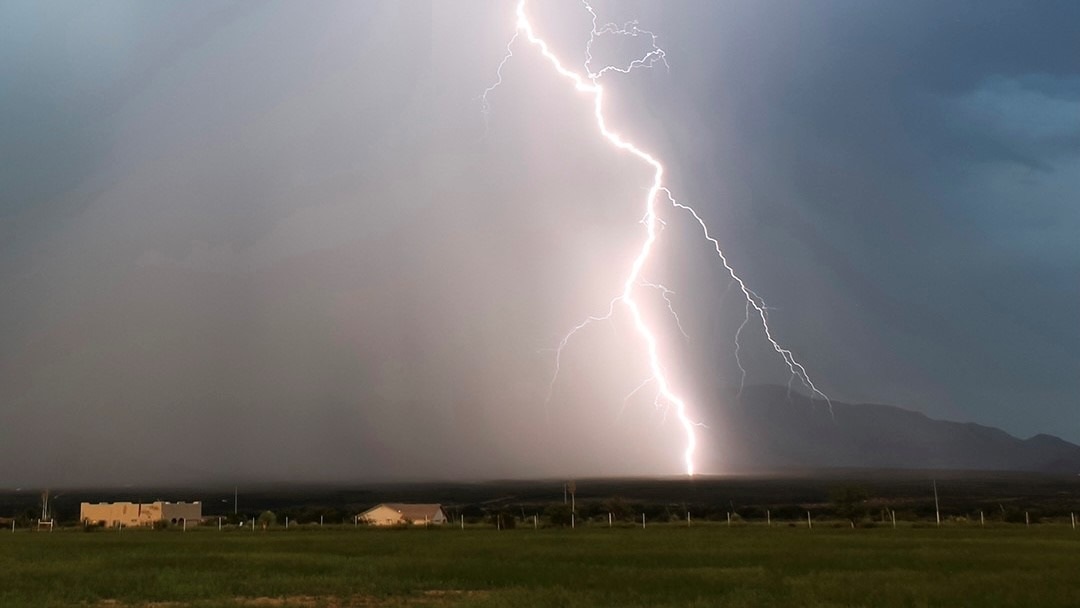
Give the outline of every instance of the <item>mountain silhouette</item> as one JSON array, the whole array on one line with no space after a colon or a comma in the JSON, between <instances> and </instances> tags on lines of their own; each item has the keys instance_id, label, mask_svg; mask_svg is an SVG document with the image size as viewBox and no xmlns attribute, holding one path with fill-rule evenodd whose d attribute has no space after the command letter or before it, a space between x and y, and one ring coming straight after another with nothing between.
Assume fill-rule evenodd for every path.
<instances>
[{"instance_id":1,"label":"mountain silhouette","mask_svg":"<svg viewBox=\"0 0 1080 608\"><path fill-rule=\"evenodd\" d=\"M747 386L740 395L730 392L717 409L707 431L717 440L720 461L724 470L754 472L790 469L845 468L944 469L1080 473L1080 446L1047 434L1021 439L996 428L978 424L935 420L917 412L890 405L833 403L831 410L826 402L777 386Z\"/></svg>"}]
</instances>

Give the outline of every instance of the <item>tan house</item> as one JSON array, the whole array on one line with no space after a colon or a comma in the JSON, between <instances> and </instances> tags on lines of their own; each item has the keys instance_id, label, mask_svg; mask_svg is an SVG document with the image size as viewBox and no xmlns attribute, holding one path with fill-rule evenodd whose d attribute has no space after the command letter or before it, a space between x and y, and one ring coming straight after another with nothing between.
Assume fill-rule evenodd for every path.
<instances>
[{"instance_id":1,"label":"tan house","mask_svg":"<svg viewBox=\"0 0 1080 608\"><path fill-rule=\"evenodd\" d=\"M151 526L160 522L178 525L194 525L202 520L202 502L172 502L159 501L151 503L116 502L112 503L80 503L80 521L85 524L115 527Z\"/></svg>"},{"instance_id":2,"label":"tan house","mask_svg":"<svg viewBox=\"0 0 1080 608\"><path fill-rule=\"evenodd\" d=\"M385 526L415 524L442 524L446 522L447 518L440 504L383 503L369 509L358 516L360 520L371 525Z\"/></svg>"}]
</instances>

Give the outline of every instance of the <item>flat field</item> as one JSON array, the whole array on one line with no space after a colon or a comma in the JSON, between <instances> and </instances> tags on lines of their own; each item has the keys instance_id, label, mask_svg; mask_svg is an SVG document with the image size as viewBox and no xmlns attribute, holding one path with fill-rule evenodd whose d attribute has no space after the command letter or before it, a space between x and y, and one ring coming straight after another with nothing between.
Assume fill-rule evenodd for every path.
<instances>
[{"instance_id":1,"label":"flat field","mask_svg":"<svg viewBox=\"0 0 1080 608\"><path fill-rule=\"evenodd\" d=\"M490 528L378 530L343 526L269 531L215 530L115 530L0 533L0 606L155 606L669 606L1080 606L1080 532L1061 525L977 527L965 526L853 529L840 527L685 525L668 524L647 527L494 530Z\"/></svg>"}]
</instances>

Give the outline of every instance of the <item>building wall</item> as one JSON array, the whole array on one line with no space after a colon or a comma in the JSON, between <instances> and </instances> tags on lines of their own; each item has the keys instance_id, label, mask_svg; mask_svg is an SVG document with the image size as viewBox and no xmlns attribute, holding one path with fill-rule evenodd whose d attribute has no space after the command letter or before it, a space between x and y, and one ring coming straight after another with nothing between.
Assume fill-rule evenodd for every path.
<instances>
[{"instance_id":1,"label":"building wall","mask_svg":"<svg viewBox=\"0 0 1080 608\"><path fill-rule=\"evenodd\" d=\"M370 524L384 526L404 523L401 516L397 511L383 505L379 505L363 515L363 520Z\"/></svg>"},{"instance_id":2,"label":"building wall","mask_svg":"<svg viewBox=\"0 0 1080 608\"><path fill-rule=\"evenodd\" d=\"M139 510L139 525L147 526L152 525L156 522L161 520L161 502L156 502L154 503L146 503L138 504Z\"/></svg>"},{"instance_id":3,"label":"building wall","mask_svg":"<svg viewBox=\"0 0 1080 608\"><path fill-rule=\"evenodd\" d=\"M202 518L202 507L201 502L186 503L182 502L172 503L166 502L164 503L154 503L162 505L161 519L174 523L181 523L186 521L189 525L198 523Z\"/></svg>"},{"instance_id":4,"label":"building wall","mask_svg":"<svg viewBox=\"0 0 1080 608\"><path fill-rule=\"evenodd\" d=\"M139 505L129 502L117 502L115 503L81 503L80 510L80 520L86 522L114 527L121 525L128 526L139 525Z\"/></svg>"},{"instance_id":5,"label":"building wall","mask_svg":"<svg viewBox=\"0 0 1080 608\"><path fill-rule=\"evenodd\" d=\"M113 503L80 503L80 521L114 527L121 525L126 527L137 526L149 526L159 521L166 521L170 523L179 523L183 520L190 524L198 523L202 519L200 502L188 503L172 503L159 501L152 503L117 502Z\"/></svg>"},{"instance_id":6,"label":"building wall","mask_svg":"<svg viewBox=\"0 0 1080 608\"><path fill-rule=\"evenodd\" d=\"M446 522L445 512L440 508L430 515L424 516L414 513L412 520L407 519L407 516L396 509L386 505L379 505L361 515L362 519L369 524L383 526L410 523L419 525L426 524L442 524Z\"/></svg>"}]
</instances>

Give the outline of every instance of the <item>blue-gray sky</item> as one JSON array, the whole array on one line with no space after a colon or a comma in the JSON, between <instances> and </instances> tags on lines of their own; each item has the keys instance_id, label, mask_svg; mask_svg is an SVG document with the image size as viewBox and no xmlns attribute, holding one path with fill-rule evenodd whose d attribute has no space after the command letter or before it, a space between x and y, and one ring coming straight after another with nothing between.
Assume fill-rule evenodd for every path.
<instances>
[{"instance_id":1,"label":"blue-gray sky","mask_svg":"<svg viewBox=\"0 0 1080 608\"><path fill-rule=\"evenodd\" d=\"M256 476L280 479L678 473L678 429L644 396L622 403L644 376L639 347L626 320L592 328L571 345L551 403L545 407L554 346L569 326L605 308L640 237L640 199L650 175L599 141L586 104L521 44L507 65L485 129L477 96L492 80L515 23L510 2L443 3L39 2L16 0L0 4L0 411L0 483L85 483ZM1080 442L1080 5L1070 2L597 2L601 19L636 20L659 35L670 66L609 80L609 109L617 126L664 159L672 192L701 212L748 283L769 302L776 333L834 399L898 404L938 417L994 424L1022 437L1045 431ZM657 260L646 272L673 289L689 342L659 315L674 379L703 419L738 376L731 352L743 308L688 218L668 211ZM580 59L590 24L578 2L543 3L534 19L561 53ZM751 325L742 348L750 382L787 382L780 365ZM723 447L709 445L711 468L722 471ZM638 50L629 44L597 49L613 57Z\"/></svg>"}]
</instances>

